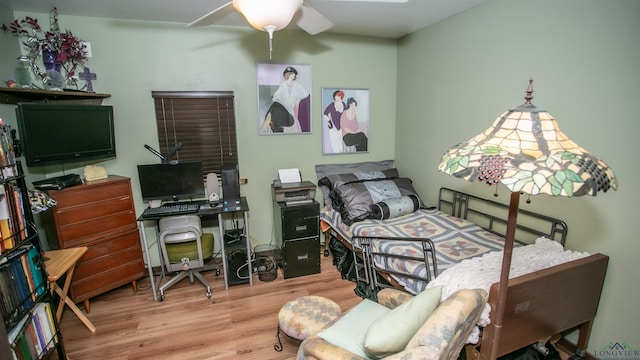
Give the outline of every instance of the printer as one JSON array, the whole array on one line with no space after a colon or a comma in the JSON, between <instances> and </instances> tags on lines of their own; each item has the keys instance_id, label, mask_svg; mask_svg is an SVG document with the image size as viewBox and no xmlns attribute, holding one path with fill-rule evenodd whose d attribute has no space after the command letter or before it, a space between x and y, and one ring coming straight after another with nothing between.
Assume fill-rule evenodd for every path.
<instances>
[{"instance_id":1,"label":"printer","mask_svg":"<svg viewBox=\"0 0 640 360\"><path fill-rule=\"evenodd\" d=\"M294 182L282 183L276 179L272 186L272 193L274 201L281 203L286 203L286 205L291 205L309 203L313 202L315 197L316 185L310 181Z\"/></svg>"}]
</instances>

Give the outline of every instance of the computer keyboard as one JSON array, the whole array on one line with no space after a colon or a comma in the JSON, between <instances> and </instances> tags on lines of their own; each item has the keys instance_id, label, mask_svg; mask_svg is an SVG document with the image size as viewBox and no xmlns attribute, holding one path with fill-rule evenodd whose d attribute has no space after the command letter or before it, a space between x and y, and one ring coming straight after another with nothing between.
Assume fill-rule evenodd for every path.
<instances>
[{"instance_id":1,"label":"computer keyboard","mask_svg":"<svg viewBox=\"0 0 640 360\"><path fill-rule=\"evenodd\" d=\"M143 212L143 216L155 216L153 217L162 216L169 216L176 215L197 213L200 207L200 203L181 203L177 204L165 204L155 208L148 208Z\"/></svg>"}]
</instances>

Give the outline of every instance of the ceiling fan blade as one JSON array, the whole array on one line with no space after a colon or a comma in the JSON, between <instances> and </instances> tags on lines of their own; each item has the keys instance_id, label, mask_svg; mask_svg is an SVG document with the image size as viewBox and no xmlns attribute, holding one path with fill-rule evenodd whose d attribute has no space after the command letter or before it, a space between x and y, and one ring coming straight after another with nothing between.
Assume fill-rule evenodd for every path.
<instances>
[{"instance_id":1,"label":"ceiling fan blade","mask_svg":"<svg viewBox=\"0 0 640 360\"><path fill-rule=\"evenodd\" d=\"M294 21L297 26L311 35L314 35L327 30L333 27L333 23L317 11L305 3L304 2L299 11L295 14Z\"/></svg>"},{"instance_id":2,"label":"ceiling fan blade","mask_svg":"<svg viewBox=\"0 0 640 360\"><path fill-rule=\"evenodd\" d=\"M232 0L226 4L219 7L196 20L189 24L188 23L188 27L206 26L213 24L227 16L235 11Z\"/></svg>"},{"instance_id":3,"label":"ceiling fan blade","mask_svg":"<svg viewBox=\"0 0 640 360\"><path fill-rule=\"evenodd\" d=\"M333 1L352 2L363 2L382 3L406 3L410 0L330 0L328 1Z\"/></svg>"}]
</instances>

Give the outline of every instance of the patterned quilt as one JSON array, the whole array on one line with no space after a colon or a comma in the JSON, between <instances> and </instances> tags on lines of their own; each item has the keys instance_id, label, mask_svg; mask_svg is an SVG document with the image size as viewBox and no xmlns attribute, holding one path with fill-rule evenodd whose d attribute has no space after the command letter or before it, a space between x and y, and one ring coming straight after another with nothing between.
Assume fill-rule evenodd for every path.
<instances>
[{"instance_id":1,"label":"patterned quilt","mask_svg":"<svg viewBox=\"0 0 640 360\"><path fill-rule=\"evenodd\" d=\"M455 217L437 210L427 210L421 209L409 214L386 220L368 220L357 222L348 227L340 221L340 214L333 210L325 208L321 213L321 220L325 221L345 239L351 239L353 235L364 236L421 237L431 239L436 249L436 258L439 274L453 265L465 259L474 257L503 248L503 239L483 229L470 221ZM375 241L372 245L372 251L408 256L422 257L422 248L421 243L396 240ZM425 266L422 261L409 261L391 258L373 257L377 267L414 275L422 277L426 275ZM397 276L393 277L410 292L415 294L421 292L426 286L425 281ZM357 248L359 244L352 244Z\"/></svg>"}]
</instances>

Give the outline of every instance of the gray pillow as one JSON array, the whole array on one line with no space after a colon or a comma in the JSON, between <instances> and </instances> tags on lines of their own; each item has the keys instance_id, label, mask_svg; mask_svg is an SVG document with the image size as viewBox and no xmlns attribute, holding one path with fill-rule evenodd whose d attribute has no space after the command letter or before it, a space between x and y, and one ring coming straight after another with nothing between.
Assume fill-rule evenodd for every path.
<instances>
[{"instance_id":1,"label":"gray pillow","mask_svg":"<svg viewBox=\"0 0 640 360\"><path fill-rule=\"evenodd\" d=\"M367 172L378 171L392 168L394 164L394 160L384 160L380 161L376 161L352 163L340 164L319 164L315 166L316 175L318 180L328 175L348 173L359 172ZM327 206L331 204L330 194L330 190L328 187L318 184L323 194L324 205Z\"/></svg>"},{"instance_id":2,"label":"gray pillow","mask_svg":"<svg viewBox=\"0 0 640 360\"><path fill-rule=\"evenodd\" d=\"M414 194L404 196L385 200L372 205L369 218L381 220L386 219L393 218L414 212L420 208L421 204L420 198Z\"/></svg>"}]
</instances>

